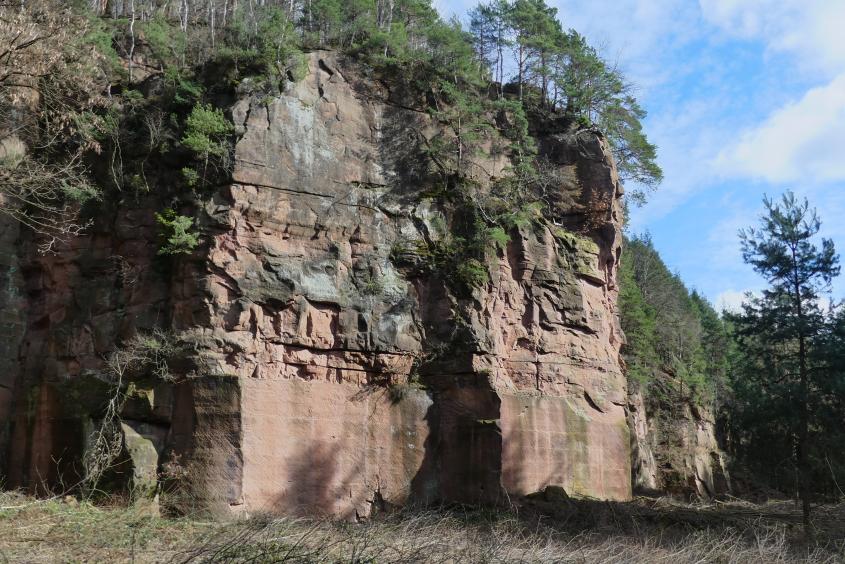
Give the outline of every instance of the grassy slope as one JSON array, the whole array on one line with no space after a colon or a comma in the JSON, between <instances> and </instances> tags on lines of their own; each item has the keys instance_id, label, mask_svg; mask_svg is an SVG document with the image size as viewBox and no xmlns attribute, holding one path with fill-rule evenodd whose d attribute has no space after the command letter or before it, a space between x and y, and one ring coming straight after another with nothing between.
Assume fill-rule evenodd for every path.
<instances>
[{"instance_id":1,"label":"grassy slope","mask_svg":"<svg viewBox=\"0 0 845 564\"><path fill-rule=\"evenodd\" d=\"M584 501L532 502L510 511L467 509L403 512L364 523L343 523L304 519L253 519L225 524L195 519L164 519L120 506L98 507L72 499L41 501L15 494L0 495L0 561L19 562L498 562L574 562L597 563L641 561L677 564L692 562L843 562L843 526L845 507L826 508L817 512L817 544L809 548L799 542L798 513L790 504L698 506L677 505L661 500L623 504Z\"/></svg>"}]
</instances>

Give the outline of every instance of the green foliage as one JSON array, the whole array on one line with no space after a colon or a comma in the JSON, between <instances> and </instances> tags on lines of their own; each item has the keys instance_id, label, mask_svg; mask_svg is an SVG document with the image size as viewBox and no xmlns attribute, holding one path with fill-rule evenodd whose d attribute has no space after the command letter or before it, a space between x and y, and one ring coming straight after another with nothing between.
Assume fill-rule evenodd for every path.
<instances>
[{"instance_id":1,"label":"green foliage","mask_svg":"<svg viewBox=\"0 0 845 564\"><path fill-rule=\"evenodd\" d=\"M185 132L181 140L181 144L192 152L201 163L201 171L183 168L182 173L187 184L192 188L199 185L204 185L209 182L208 173L210 168L216 171L227 170L232 145L230 137L234 128L219 108L215 108L208 104L197 104L192 110L186 121Z\"/></svg>"},{"instance_id":2,"label":"green foliage","mask_svg":"<svg viewBox=\"0 0 845 564\"><path fill-rule=\"evenodd\" d=\"M93 48L95 54L108 74L119 76L125 74L120 56L114 47L115 33L115 27L108 21L98 18L89 18L89 25L85 34L79 38L79 45L85 47Z\"/></svg>"},{"instance_id":3,"label":"green foliage","mask_svg":"<svg viewBox=\"0 0 845 564\"><path fill-rule=\"evenodd\" d=\"M510 147L515 165L519 167L531 162L536 155L537 149L535 141L529 132L529 120L524 105L515 100L502 98L494 101L492 107L499 115L499 121L503 124L502 133L510 142Z\"/></svg>"},{"instance_id":4,"label":"green foliage","mask_svg":"<svg viewBox=\"0 0 845 564\"><path fill-rule=\"evenodd\" d=\"M649 142L642 129L641 120L645 118L646 113L632 96L620 93L620 97L612 99L601 111L597 124L607 137L611 145L613 154L621 177L634 183L634 187L629 193L633 201L638 204L646 203L647 190L652 190L662 181L663 173L656 161L657 147Z\"/></svg>"},{"instance_id":5,"label":"green foliage","mask_svg":"<svg viewBox=\"0 0 845 564\"><path fill-rule=\"evenodd\" d=\"M153 9L151 18L137 20L134 32L163 65L165 91L148 101L130 87L117 96L120 109L98 117L98 143L108 148L115 185L149 189L148 171L181 147L194 155L194 162L180 171L186 185L195 190L212 184L217 174L229 169L233 128L221 110L207 101L220 99L221 82L229 88L246 75L259 76L264 95L285 87L279 81L301 78L304 68L303 48L328 47L344 51L371 65L377 76L396 80L409 89L443 127L427 137L417 131L422 151L430 157L430 170L441 182L434 195L450 207L446 240L427 243L440 268L447 268L473 287L486 277L487 255L506 246L511 229L522 229L556 211L551 193L567 182L539 166L537 144L530 134L532 123L552 112L575 123L596 124L604 131L616 151L620 172L646 185L659 177L654 148L643 135L640 120L645 116L620 72L610 67L576 32L564 32L555 10L543 0L494 0L471 11L469 31L456 19L442 20L429 0L314 0L291 9L270 3L242 3L223 18L202 20L212 13L192 15L204 25L190 23L185 27L165 10ZM109 22L98 20L90 40L106 53L126 39L130 14L125 11ZM475 158L483 153L506 156L511 164L508 175L485 187ZM504 72L513 67L519 96L507 94ZM147 121L154 108L161 108L154 124ZM145 154L133 149L146 146Z\"/></svg>"},{"instance_id":6,"label":"green foliage","mask_svg":"<svg viewBox=\"0 0 845 564\"><path fill-rule=\"evenodd\" d=\"M188 39L176 23L160 16L151 20L138 23L138 31L148 44L155 57L167 68L177 68L185 65L188 49Z\"/></svg>"},{"instance_id":7,"label":"green foliage","mask_svg":"<svg viewBox=\"0 0 845 564\"><path fill-rule=\"evenodd\" d=\"M83 180L79 180L75 182L70 182L66 180L61 183L60 189L67 200L81 204L85 204L91 202L102 200L102 192L100 188Z\"/></svg>"},{"instance_id":8,"label":"green foliage","mask_svg":"<svg viewBox=\"0 0 845 564\"><path fill-rule=\"evenodd\" d=\"M501 227L496 227L488 228L487 233L488 239L499 249L504 250L511 239L507 232Z\"/></svg>"},{"instance_id":9,"label":"green foliage","mask_svg":"<svg viewBox=\"0 0 845 564\"><path fill-rule=\"evenodd\" d=\"M303 16L303 25L305 36L305 42L317 46L328 45L340 39L344 15L344 3L340 0L313 0L306 7L306 12Z\"/></svg>"},{"instance_id":10,"label":"green foliage","mask_svg":"<svg viewBox=\"0 0 845 564\"><path fill-rule=\"evenodd\" d=\"M736 372L733 382L735 397L733 416L734 449L739 458L768 478L773 486L787 492L794 486L796 475L806 517L813 497L817 493L834 494L837 480L833 464L840 470L845 469L845 456L841 447L841 412L845 396L845 381L840 360L843 354L841 306L823 310L820 300L841 270L831 239L817 239L821 222L806 200L800 201L789 191L779 202L764 199L766 210L758 228L740 231L744 259L769 283L760 295L747 297L742 312L731 316L733 331L740 354L735 357Z\"/></svg>"},{"instance_id":11,"label":"green foliage","mask_svg":"<svg viewBox=\"0 0 845 564\"><path fill-rule=\"evenodd\" d=\"M445 177L462 177L467 174L468 160L478 154L480 144L494 135L494 128L487 116L483 102L479 97L447 80L441 80L435 92L436 106L432 110L433 116L448 127L426 141L429 156L435 163Z\"/></svg>"},{"instance_id":12,"label":"green foliage","mask_svg":"<svg viewBox=\"0 0 845 564\"><path fill-rule=\"evenodd\" d=\"M250 6L240 7L233 17L232 22L224 31L223 46L218 49L215 56L218 61L225 60L233 62L237 68L249 74L258 74L277 79L288 74L301 75L303 62L302 53L298 43L298 35L294 24L288 17L284 10L275 6Z\"/></svg>"},{"instance_id":13,"label":"green foliage","mask_svg":"<svg viewBox=\"0 0 845 564\"><path fill-rule=\"evenodd\" d=\"M460 283L470 288L481 287L489 282L489 276L486 265L477 259L470 258L458 264L455 273L455 280Z\"/></svg>"},{"instance_id":14,"label":"green foliage","mask_svg":"<svg viewBox=\"0 0 845 564\"><path fill-rule=\"evenodd\" d=\"M174 67L169 67L165 69L164 75L165 83L172 93L174 103L179 106L186 106L191 107L203 98L204 88L199 84L190 78L188 74Z\"/></svg>"},{"instance_id":15,"label":"green foliage","mask_svg":"<svg viewBox=\"0 0 845 564\"><path fill-rule=\"evenodd\" d=\"M491 227L471 213L463 217L454 218L451 224L434 229L437 237L435 240L417 240L394 245L391 251L391 261L399 267L427 274L435 273L440 276L455 296L463 298L472 293L473 289L487 284L490 280L488 266L494 255L504 249L510 241L509 234L502 228L497 226ZM465 214L466 209L458 208Z\"/></svg>"},{"instance_id":16,"label":"green foliage","mask_svg":"<svg viewBox=\"0 0 845 564\"><path fill-rule=\"evenodd\" d=\"M182 175L185 182L189 187L194 188L198 186L200 182L200 176L198 172L192 168L188 167L183 167L181 170Z\"/></svg>"},{"instance_id":17,"label":"green foliage","mask_svg":"<svg viewBox=\"0 0 845 564\"><path fill-rule=\"evenodd\" d=\"M541 106L546 103L549 78L547 69L547 65L554 50L556 40L561 33L561 26L556 17L557 9L548 6L544 0L515 0L512 4L503 3L504 18L513 38L514 61L518 73L516 77L520 101L525 98L524 86L529 80L529 75L533 73L540 79L540 90L537 94Z\"/></svg>"},{"instance_id":18,"label":"green foliage","mask_svg":"<svg viewBox=\"0 0 845 564\"><path fill-rule=\"evenodd\" d=\"M438 73L453 84L461 83L470 87L484 87L486 83L478 78L471 39L463 29L459 21L455 19L445 22L438 19L431 22L425 30L426 50L422 52L427 56L427 62L431 68L437 69ZM453 90L453 96L457 93Z\"/></svg>"},{"instance_id":19,"label":"green foliage","mask_svg":"<svg viewBox=\"0 0 845 564\"><path fill-rule=\"evenodd\" d=\"M232 130L232 126L219 108L214 108L208 104L198 104L193 109L186 122L186 130L181 142L186 147L202 158L206 159L210 156L222 157L229 149L226 139Z\"/></svg>"},{"instance_id":20,"label":"green foliage","mask_svg":"<svg viewBox=\"0 0 845 564\"><path fill-rule=\"evenodd\" d=\"M641 126L646 114L633 95L633 88L618 69L611 66L575 31L564 32L557 18L556 9L549 7L544 0L500 0L476 6L470 13L470 27L477 64L483 69L491 69L494 77L500 81L504 80L504 68L514 66L518 100L525 104L553 111L560 109L569 120L585 127L595 125L605 134L611 146L622 178L635 184L629 193L635 203L644 203L648 190L655 188L662 180L662 171L656 161L656 147L649 142ZM509 66L504 54L510 49L513 56Z\"/></svg>"},{"instance_id":21,"label":"green foliage","mask_svg":"<svg viewBox=\"0 0 845 564\"><path fill-rule=\"evenodd\" d=\"M305 73L303 48L333 48L350 53L371 65L382 77L396 79L424 99L431 114L446 127L424 142L434 173L440 176L443 192L456 191L475 173L473 159L480 152L502 153L511 160L514 183L501 182L490 202L480 202L474 193L466 204L480 207L486 226L507 229L534 216L531 207L546 197L537 191L537 147L529 132L531 121L555 112L574 123L598 126L611 142L621 174L638 184L627 191L636 202L645 197L639 186L653 186L662 175L655 161L656 149L643 134L641 122L645 115L620 72L606 63L576 31L564 32L555 9L542 0L494 0L472 9L468 31L457 19L442 20L429 0L315 0L297 5L241 3L212 20L213 4L206 13L196 12L185 28L167 9L152 9L151 18L136 19L134 33L163 65L166 89L164 104L172 114L160 139L150 140L144 162L156 151L164 155L176 141L195 155L198 163L182 174L191 188L210 185L209 173L227 170L231 129L220 111L207 103L225 83L230 87L247 75L262 77L255 85L266 93L283 89L285 79L299 80ZM95 18L88 40L111 58L126 38L131 15L124 6L111 21ZM144 168L117 161L113 166L116 185L150 186ZM128 131L142 131L137 120L118 124L120 142L138 146L138 135L124 135ZM506 70L513 68L519 96L509 95L503 85ZM109 157L120 160L124 153L115 146ZM467 198L451 194L452 201Z\"/></svg>"},{"instance_id":22,"label":"green foliage","mask_svg":"<svg viewBox=\"0 0 845 564\"><path fill-rule=\"evenodd\" d=\"M717 407L729 392L729 380L731 373L730 357L733 353L732 344L729 333L729 325L716 311L708 301L697 292L692 291L690 298L702 328L701 337L701 350L703 357L703 369L701 374L706 376L712 384L712 390L716 395Z\"/></svg>"},{"instance_id":23,"label":"green foliage","mask_svg":"<svg viewBox=\"0 0 845 564\"><path fill-rule=\"evenodd\" d=\"M619 295L618 302L621 323L626 337L626 342L623 348L623 354L626 361L628 377L641 385L645 385L653 376L659 365L656 337L657 311L647 303L635 278L633 261L624 258L619 269Z\"/></svg>"},{"instance_id":24,"label":"green foliage","mask_svg":"<svg viewBox=\"0 0 845 564\"><path fill-rule=\"evenodd\" d=\"M642 129L642 122L646 114L633 95L633 88L617 68L609 66L587 42L585 38L573 30L559 39L560 50L553 66L553 77L561 82L554 92L553 104L562 103L566 115L585 124L595 124L608 137L621 176L637 185L630 193L636 203L642 204L647 196L644 189L652 189L662 181L662 171L656 162L656 147L648 141Z\"/></svg>"},{"instance_id":25,"label":"green foliage","mask_svg":"<svg viewBox=\"0 0 845 564\"><path fill-rule=\"evenodd\" d=\"M167 208L162 212L156 214L156 219L159 226L159 232L162 242L158 251L158 255L170 255L189 254L195 250L199 243L199 234L196 230L193 219L189 217L177 214L172 208Z\"/></svg>"},{"instance_id":26,"label":"green foliage","mask_svg":"<svg viewBox=\"0 0 845 564\"><path fill-rule=\"evenodd\" d=\"M678 393L706 403L713 403L717 391L724 388L727 375L727 333L722 321L709 303L695 292L690 293L679 278L670 272L647 236L627 241L619 273L620 294L619 300L621 322L628 341L622 350L632 379L646 386L660 372L672 375L681 386Z\"/></svg>"},{"instance_id":27,"label":"green foliage","mask_svg":"<svg viewBox=\"0 0 845 564\"><path fill-rule=\"evenodd\" d=\"M368 269L357 276L357 284L361 293L364 295L373 296L378 296L382 294L385 288L383 280L371 269Z\"/></svg>"}]
</instances>

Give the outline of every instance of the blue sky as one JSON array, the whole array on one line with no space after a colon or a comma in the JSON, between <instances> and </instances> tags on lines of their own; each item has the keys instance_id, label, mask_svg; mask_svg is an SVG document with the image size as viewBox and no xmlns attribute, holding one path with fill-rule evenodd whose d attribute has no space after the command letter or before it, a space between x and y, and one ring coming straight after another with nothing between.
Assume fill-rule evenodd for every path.
<instances>
[{"instance_id":1,"label":"blue sky","mask_svg":"<svg viewBox=\"0 0 845 564\"><path fill-rule=\"evenodd\" d=\"M718 307L736 307L745 291L760 289L765 283L742 262L737 232L740 228L755 225L762 210L762 195L778 196L789 188L810 199L821 215L824 236L832 238L838 250L845 251L845 0L550 0L564 25L585 34L607 59L617 62L638 89L638 97L649 113L645 126L650 139L657 144L666 179L644 207L632 211L630 232L649 231L664 260L691 287L699 289ZM475 2L441 2L441 13L463 15ZM845 298L845 275L834 284L833 298Z\"/></svg>"}]
</instances>

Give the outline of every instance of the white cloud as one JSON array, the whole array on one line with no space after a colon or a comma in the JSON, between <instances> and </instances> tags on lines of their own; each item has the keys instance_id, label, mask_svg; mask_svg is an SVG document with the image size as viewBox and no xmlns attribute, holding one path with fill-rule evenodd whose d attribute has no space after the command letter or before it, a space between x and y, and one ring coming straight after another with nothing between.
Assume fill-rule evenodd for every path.
<instances>
[{"instance_id":1,"label":"white cloud","mask_svg":"<svg viewBox=\"0 0 845 564\"><path fill-rule=\"evenodd\" d=\"M738 141L725 148L715 160L716 169L726 176L743 176L774 183L801 181L808 182L823 182L845 180L845 87L845 36L840 29L845 17L845 2L825 0L700 0L703 15L707 20L731 35L763 42L770 51L790 55L790 68L821 71L825 83L804 92L803 96L775 110L760 123L742 132Z\"/></svg>"},{"instance_id":2,"label":"white cloud","mask_svg":"<svg viewBox=\"0 0 845 564\"><path fill-rule=\"evenodd\" d=\"M739 291L731 289L723 292L718 295L715 301L715 306L716 310L721 312L725 311L734 313L742 311L742 304L746 299L746 291Z\"/></svg>"},{"instance_id":3,"label":"white cloud","mask_svg":"<svg viewBox=\"0 0 845 564\"><path fill-rule=\"evenodd\" d=\"M819 182L845 180L845 72L826 85L809 90L802 98L775 111L762 123L743 132L738 142L722 151L715 161L716 166L723 174L747 176L775 183L791 182L796 180Z\"/></svg>"},{"instance_id":4,"label":"white cloud","mask_svg":"<svg viewBox=\"0 0 845 564\"><path fill-rule=\"evenodd\" d=\"M707 258L711 267L724 271L728 269L733 271L740 269L744 271L748 270L743 263L739 233L741 229L755 226L757 219L756 209L750 209L730 196L726 196L713 204L721 210L721 218L713 224L707 236L702 242L703 247L702 252Z\"/></svg>"},{"instance_id":5,"label":"white cloud","mask_svg":"<svg viewBox=\"0 0 845 564\"><path fill-rule=\"evenodd\" d=\"M807 69L817 69L833 73L841 72L845 66L845 36L842 32L842 25L845 20L845 3L840 0L700 0L701 9L705 19L732 35L748 39L758 39L764 41L770 50L796 55L796 63Z\"/></svg>"},{"instance_id":6,"label":"white cloud","mask_svg":"<svg viewBox=\"0 0 845 564\"><path fill-rule=\"evenodd\" d=\"M770 52L789 56L785 62L793 72L814 74L816 86L804 92L800 97L777 108L759 123L743 131L736 142L723 149L714 161L716 170L726 176L748 177L773 183L801 182L827 182L845 180L845 92L845 36L842 32L842 24L845 20L845 1L836 0L699 0L704 18L731 36L762 42Z\"/></svg>"},{"instance_id":7,"label":"white cloud","mask_svg":"<svg viewBox=\"0 0 845 564\"><path fill-rule=\"evenodd\" d=\"M698 6L687 0L550 0L549 4L557 7L560 20L566 28L574 28L586 35L592 44L598 47L606 58L619 63L631 80L646 91L656 88L672 79L672 72L666 68L666 60L683 45L695 40L703 33L698 24L700 17Z\"/></svg>"}]
</instances>

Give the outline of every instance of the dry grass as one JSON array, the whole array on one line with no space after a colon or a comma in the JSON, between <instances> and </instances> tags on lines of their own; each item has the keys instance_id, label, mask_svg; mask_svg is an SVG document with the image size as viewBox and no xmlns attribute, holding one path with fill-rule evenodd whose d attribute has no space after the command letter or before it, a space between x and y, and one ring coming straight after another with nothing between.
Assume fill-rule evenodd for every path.
<instances>
[{"instance_id":1,"label":"dry grass","mask_svg":"<svg viewBox=\"0 0 845 564\"><path fill-rule=\"evenodd\" d=\"M818 512L816 543L809 545L800 542L800 529L794 523L797 512L789 503L758 506L739 504L699 507L660 501L642 501L625 504L584 501L562 502L534 501L508 512L468 508L402 511L363 523L350 523L288 518L257 518L233 523L216 523L191 519L162 519L136 509L117 506L103 507L63 500L38 501L16 494L0 495L0 561L19 562L347 562L351 563L458 562L577 562L581 563L664 562L671 564L717 562L845 562L842 525L845 507L830 507Z\"/></svg>"},{"instance_id":2,"label":"dry grass","mask_svg":"<svg viewBox=\"0 0 845 564\"><path fill-rule=\"evenodd\" d=\"M112 506L97 506L71 498L40 500L14 493L2 493L0 497L0 562L165 562L173 560L189 539L194 538L211 529L211 524L185 519L166 519L154 516L149 512L116 504Z\"/></svg>"}]
</instances>

